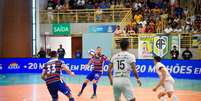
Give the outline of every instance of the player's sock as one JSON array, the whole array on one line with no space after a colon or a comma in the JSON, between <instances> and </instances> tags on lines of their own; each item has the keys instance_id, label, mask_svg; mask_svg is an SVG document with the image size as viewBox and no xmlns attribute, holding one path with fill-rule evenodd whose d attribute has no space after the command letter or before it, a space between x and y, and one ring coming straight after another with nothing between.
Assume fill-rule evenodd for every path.
<instances>
[{"instance_id":1,"label":"player's sock","mask_svg":"<svg viewBox=\"0 0 201 101\"><path fill-rule=\"evenodd\" d=\"M74 98L69 98L69 101L75 101Z\"/></svg>"},{"instance_id":2,"label":"player's sock","mask_svg":"<svg viewBox=\"0 0 201 101\"><path fill-rule=\"evenodd\" d=\"M87 84L88 83L83 83L80 93L82 93Z\"/></svg>"},{"instance_id":3,"label":"player's sock","mask_svg":"<svg viewBox=\"0 0 201 101\"><path fill-rule=\"evenodd\" d=\"M165 96L161 96L163 97L160 97L160 101L167 101L167 98Z\"/></svg>"},{"instance_id":4,"label":"player's sock","mask_svg":"<svg viewBox=\"0 0 201 101\"><path fill-rule=\"evenodd\" d=\"M176 95L172 95L172 100L175 101L179 101L178 97Z\"/></svg>"},{"instance_id":5,"label":"player's sock","mask_svg":"<svg viewBox=\"0 0 201 101\"><path fill-rule=\"evenodd\" d=\"M96 95L97 84L95 83L93 83L93 87L94 95Z\"/></svg>"}]
</instances>

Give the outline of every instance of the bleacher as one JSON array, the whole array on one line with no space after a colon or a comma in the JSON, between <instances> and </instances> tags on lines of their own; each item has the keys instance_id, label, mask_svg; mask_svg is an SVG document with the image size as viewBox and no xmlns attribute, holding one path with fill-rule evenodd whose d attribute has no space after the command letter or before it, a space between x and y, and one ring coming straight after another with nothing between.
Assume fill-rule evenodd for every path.
<instances>
[{"instance_id":1,"label":"bleacher","mask_svg":"<svg viewBox=\"0 0 201 101\"><path fill-rule=\"evenodd\" d=\"M116 8L112 7L114 8L102 9L78 9L58 10L40 10L40 24L62 23L104 23L117 22L121 26L121 30L125 30L126 28L131 22L136 12L133 12L132 8ZM198 43L198 46L194 47L195 43L194 36L199 35L199 37L201 33L199 29L198 30L194 28L193 30L189 31L183 30L180 32L178 32L164 33L165 27L166 29L169 24L167 20L168 19L165 19L161 18L160 30L156 30L157 25L159 25L158 22L155 22L155 31L151 33L144 33L132 31L128 30L129 31L125 31L119 36L115 36L114 34L113 41L113 50L118 49L119 49L119 43L121 38L126 38L129 40L130 44L129 48L132 49L139 49L138 45L139 37L142 36L154 36L161 35L159 36L166 35L175 35L180 37L180 48L187 48L185 47L193 48L198 54L201 50L201 43ZM180 23L182 24L186 23L187 18L191 18L194 14L193 11L189 10L189 12L186 16L185 15L186 19L181 19ZM170 14L171 14L175 13L172 10ZM172 18L175 19L177 18Z\"/></svg>"}]
</instances>

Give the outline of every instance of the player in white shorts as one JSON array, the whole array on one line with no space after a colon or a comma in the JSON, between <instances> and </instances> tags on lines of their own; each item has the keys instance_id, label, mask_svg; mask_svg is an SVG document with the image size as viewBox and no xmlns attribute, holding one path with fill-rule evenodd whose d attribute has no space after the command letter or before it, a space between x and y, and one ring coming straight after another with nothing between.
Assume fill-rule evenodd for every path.
<instances>
[{"instance_id":1,"label":"player in white shorts","mask_svg":"<svg viewBox=\"0 0 201 101\"><path fill-rule=\"evenodd\" d=\"M174 95L174 89L175 81L168 71L166 67L160 62L161 60L162 59L158 56L155 56L154 59L154 65L155 65L154 67L158 75L159 75L160 81L153 89L153 91L158 91L156 90L160 87L161 88L161 92L158 95L158 99L159 97L160 101L167 101L167 98L164 96L166 95L170 98L172 98L172 101L179 101L176 95Z\"/></svg>"},{"instance_id":2,"label":"player in white shorts","mask_svg":"<svg viewBox=\"0 0 201 101\"><path fill-rule=\"evenodd\" d=\"M127 51L129 44L127 40L126 39L122 39L120 43L121 50L122 51L114 55L111 59L110 68L109 66L108 74L111 86L112 85L113 85L113 89L114 97L115 101L120 101L120 97L122 92L127 101L136 101L136 100L133 94L133 88L130 79L130 71L132 70L134 73L136 80L137 78L137 82L141 87L141 82L138 76L138 74L136 70L135 65L136 60L134 55L128 52ZM113 79L112 76L112 68L113 70Z\"/></svg>"}]
</instances>

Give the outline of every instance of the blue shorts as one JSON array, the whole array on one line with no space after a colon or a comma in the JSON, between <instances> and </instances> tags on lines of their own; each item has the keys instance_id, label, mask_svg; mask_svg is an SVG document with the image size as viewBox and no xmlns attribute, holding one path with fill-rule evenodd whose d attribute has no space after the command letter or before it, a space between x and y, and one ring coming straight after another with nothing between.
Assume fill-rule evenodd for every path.
<instances>
[{"instance_id":1,"label":"blue shorts","mask_svg":"<svg viewBox=\"0 0 201 101\"><path fill-rule=\"evenodd\" d=\"M51 93L52 99L58 99L58 91L59 91L68 96L69 94L70 96L71 92L70 88L66 85L64 81L58 81L47 85L47 87L49 91L50 95Z\"/></svg>"},{"instance_id":2,"label":"blue shorts","mask_svg":"<svg viewBox=\"0 0 201 101\"><path fill-rule=\"evenodd\" d=\"M97 80L98 81L102 75L102 72L96 71L92 71L92 72L88 74L86 78L91 81L93 80Z\"/></svg>"}]
</instances>

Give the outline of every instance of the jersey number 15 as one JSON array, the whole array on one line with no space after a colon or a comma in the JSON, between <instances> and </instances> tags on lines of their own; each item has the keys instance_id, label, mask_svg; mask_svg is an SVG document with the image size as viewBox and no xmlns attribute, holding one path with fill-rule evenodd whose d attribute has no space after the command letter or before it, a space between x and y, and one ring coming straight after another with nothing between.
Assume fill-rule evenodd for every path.
<instances>
[{"instance_id":1,"label":"jersey number 15","mask_svg":"<svg viewBox=\"0 0 201 101\"><path fill-rule=\"evenodd\" d=\"M118 65L118 69L123 70L125 67L125 60L117 60Z\"/></svg>"}]
</instances>

